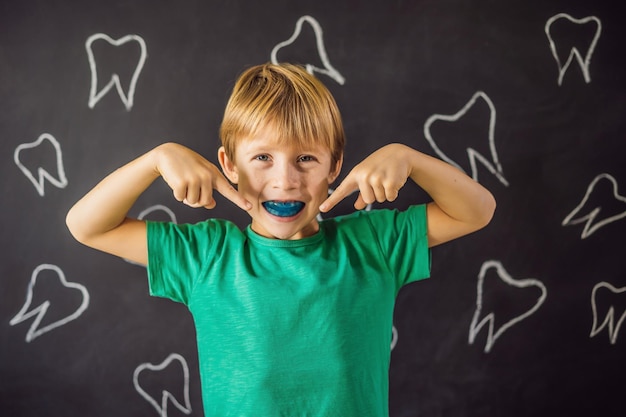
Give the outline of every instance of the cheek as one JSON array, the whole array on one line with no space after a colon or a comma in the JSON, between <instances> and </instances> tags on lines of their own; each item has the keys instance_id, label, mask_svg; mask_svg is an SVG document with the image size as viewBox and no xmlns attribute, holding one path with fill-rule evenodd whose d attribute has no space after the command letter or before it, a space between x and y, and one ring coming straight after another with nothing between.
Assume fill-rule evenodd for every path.
<instances>
[{"instance_id":1,"label":"cheek","mask_svg":"<svg viewBox=\"0 0 626 417\"><path fill-rule=\"evenodd\" d=\"M315 193L319 198L323 198L324 199L328 196L329 184L326 180L323 180L318 183L315 187L316 192Z\"/></svg>"},{"instance_id":2,"label":"cheek","mask_svg":"<svg viewBox=\"0 0 626 417\"><path fill-rule=\"evenodd\" d=\"M251 195L257 194L261 192L263 182L261 178L257 177L249 176L240 174L240 180L238 185L238 189L240 193L244 194Z\"/></svg>"}]
</instances>

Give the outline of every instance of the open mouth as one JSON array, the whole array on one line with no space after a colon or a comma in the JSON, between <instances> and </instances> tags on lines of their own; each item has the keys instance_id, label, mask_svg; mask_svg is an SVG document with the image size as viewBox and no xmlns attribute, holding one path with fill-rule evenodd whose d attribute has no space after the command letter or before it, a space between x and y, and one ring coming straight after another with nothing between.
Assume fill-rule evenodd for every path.
<instances>
[{"instance_id":1,"label":"open mouth","mask_svg":"<svg viewBox=\"0 0 626 417\"><path fill-rule=\"evenodd\" d=\"M267 201L262 203L262 204L266 211L275 216L282 217L290 217L294 216L300 212L304 208L305 204L299 201Z\"/></svg>"}]
</instances>

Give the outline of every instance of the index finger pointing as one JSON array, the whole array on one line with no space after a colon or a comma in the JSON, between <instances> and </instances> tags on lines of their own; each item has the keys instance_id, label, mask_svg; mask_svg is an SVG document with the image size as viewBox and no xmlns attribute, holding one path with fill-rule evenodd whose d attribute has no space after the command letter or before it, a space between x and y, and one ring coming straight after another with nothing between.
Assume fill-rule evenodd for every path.
<instances>
[{"instance_id":1,"label":"index finger pointing","mask_svg":"<svg viewBox=\"0 0 626 417\"><path fill-rule=\"evenodd\" d=\"M320 206L319 208L321 212L327 212L331 210L335 205L358 189L356 182L353 181L349 174L331 194Z\"/></svg>"},{"instance_id":2,"label":"index finger pointing","mask_svg":"<svg viewBox=\"0 0 626 417\"><path fill-rule=\"evenodd\" d=\"M246 211L250 210L252 208L252 204L243 197L224 177L218 177L215 181L215 190L219 192L223 196L235 204L242 209Z\"/></svg>"}]
</instances>

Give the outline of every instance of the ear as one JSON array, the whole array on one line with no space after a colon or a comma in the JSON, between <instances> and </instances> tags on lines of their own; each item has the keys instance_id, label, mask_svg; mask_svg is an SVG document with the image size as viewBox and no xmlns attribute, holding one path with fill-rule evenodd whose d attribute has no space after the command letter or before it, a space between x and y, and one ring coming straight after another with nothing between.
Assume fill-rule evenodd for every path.
<instances>
[{"instance_id":1,"label":"ear","mask_svg":"<svg viewBox=\"0 0 626 417\"><path fill-rule=\"evenodd\" d=\"M230 181L231 183L236 184L238 183L238 171L236 166L232 160L227 156L225 149L222 145L218 151L218 159L223 171L225 175Z\"/></svg>"},{"instance_id":2,"label":"ear","mask_svg":"<svg viewBox=\"0 0 626 417\"><path fill-rule=\"evenodd\" d=\"M337 178L338 177L342 167L343 161L343 153L336 163L334 167L331 167L331 171L329 174L328 179L328 183L329 185L333 183Z\"/></svg>"}]
</instances>

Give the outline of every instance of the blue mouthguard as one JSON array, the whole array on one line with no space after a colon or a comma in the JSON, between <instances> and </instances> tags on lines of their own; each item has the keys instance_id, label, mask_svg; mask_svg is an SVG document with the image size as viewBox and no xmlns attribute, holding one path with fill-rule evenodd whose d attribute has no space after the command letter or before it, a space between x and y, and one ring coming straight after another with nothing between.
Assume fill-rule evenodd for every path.
<instances>
[{"instance_id":1,"label":"blue mouthguard","mask_svg":"<svg viewBox=\"0 0 626 417\"><path fill-rule=\"evenodd\" d=\"M286 202L270 201L262 203L264 207L270 214L281 217L290 217L295 215L303 209L305 204L303 202L295 201Z\"/></svg>"}]
</instances>

